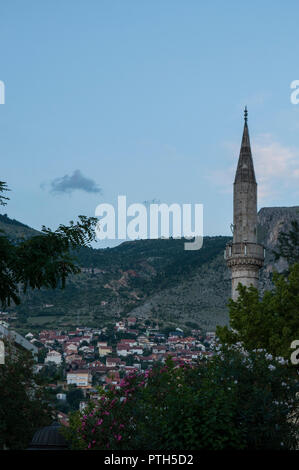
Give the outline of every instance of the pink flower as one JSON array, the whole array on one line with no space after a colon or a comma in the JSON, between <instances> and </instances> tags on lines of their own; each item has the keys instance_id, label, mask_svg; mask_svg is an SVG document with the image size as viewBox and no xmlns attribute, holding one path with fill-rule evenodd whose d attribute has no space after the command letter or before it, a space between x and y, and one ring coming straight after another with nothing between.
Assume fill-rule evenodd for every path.
<instances>
[{"instance_id":1,"label":"pink flower","mask_svg":"<svg viewBox=\"0 0 299 470\"><path fill-rule=\"evenodd\" d=\"M102 418L98 420L97 423L98 426L102 424L103 423L103 419Z\"/></svg>"}]
</instances>

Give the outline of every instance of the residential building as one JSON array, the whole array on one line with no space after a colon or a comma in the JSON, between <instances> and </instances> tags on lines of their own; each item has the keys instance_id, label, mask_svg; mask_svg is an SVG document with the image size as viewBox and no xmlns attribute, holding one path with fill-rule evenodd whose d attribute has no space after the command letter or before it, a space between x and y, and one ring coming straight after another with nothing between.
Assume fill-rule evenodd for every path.
<instances>
[{"instance_id":1,"label":"residential building","mask_svg":"<svg viewBox=\"0 0 299 470\"><path fill-rule=\"evenodd\" d=\"M45 364L51 362L57 364L55 365L60 365L62 362L62 355L58 352L54 350L50 350L52 351L49 351L45 359Z\"/></svg>"},{"instance_id":2,"label":"residential building","mask_svg":"<svg viewBox=\"0 0 299 470\"><path fill-rule=\"evenodd\" d=\"M82 370L77 370L71 371L67 373L67 384L70 385L74 384L75 385L81 388L88 387L91 385L92 377L90 371L88 370L80 369Z\"/></svg>"}]
</instances>

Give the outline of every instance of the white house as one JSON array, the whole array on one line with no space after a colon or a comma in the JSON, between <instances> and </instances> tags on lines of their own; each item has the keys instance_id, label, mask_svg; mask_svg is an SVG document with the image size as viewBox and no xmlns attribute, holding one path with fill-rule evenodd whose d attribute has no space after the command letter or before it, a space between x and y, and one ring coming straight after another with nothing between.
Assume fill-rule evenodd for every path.
<instances>
[{"instance_id":1,"label":"white house","mask_svg":"<svg viewBox=\"0 0 299 470\"><path fill-rule=\"evenodd\" d=\"M50 350L52 351L49 351L46 357L44 362L47 363L53 362L54 363L57 365L60 365L62 361L62 357L60 353L54 350Z\"/></svg>"},{"instance_id":2,"label":"white house","mask_svg":"<svg viewBox=\"0 0 299 470\"><path fill-rule=\"evenodd\" d=\"M119 331L124 331L126 329L125 324L123 321L118 321L120 322L116 322L116 330Z\"/></svg>"},{"instance_id":3,"label":"white house","mask_svg":"<svg viewBox=\"0 0 299 470\"><path fill-rule=\"evenodd\" d=\"M66 399L66 394L62 393L58 393L57 392L56 397L58 400L62 400L65 401Z\"/></svg>"},{"instance_id":4,"label":"white house","mask_svg":"<svg viewBox=\"0 0 299 470\"><path fill-rule=\"evenodd\" d=\"M141 346L135 346L131 348L130 349L130 353L132 354L136 354L140 355L143 354L143 347Z\"/></svg>"},{"instance_id":5,"label":"white house","mask_svg":"<svg viewBox=\"0 0 299 470\"><path fill-rule=\"evenodd\" d=\"M118 358L107 357L106 360L106 367L115 367L122 361L120 360L122 359Z\"/></svg>"},{"instance_id":6,"label":"white house","mask_svg":"<svg viewBox=\"0 0 299 470\"><path fill-rule=\"evenodd\" d=\"M126 345L118 345L117 348L117 355L119 356L126 357L131 353L130 351L130 347Z\"/></svg>"},{"instance_id":7,"label":"white house","mask_svg":"<svg viewBox=\"0 0 299 470\"><path fill-rule=\"evenodd\" d=\"M31 332L30 332L26 334L25 337L27 339L30 341L34 336Z\"/></svg>"}]
</instances>

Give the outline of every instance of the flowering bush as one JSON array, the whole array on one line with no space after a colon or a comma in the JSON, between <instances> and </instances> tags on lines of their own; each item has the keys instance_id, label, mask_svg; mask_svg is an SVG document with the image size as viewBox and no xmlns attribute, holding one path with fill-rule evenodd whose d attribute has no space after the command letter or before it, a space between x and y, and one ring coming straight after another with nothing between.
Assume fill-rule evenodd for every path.
<instances>
[{"instance_id":1,"label":"flowering bush","mask_svg":"<svg viewBox=\"0 0 299 470\"><path fill-rule=\"evenodd\" d=\"M120 384L120 388L104 392L97 403L90 402L85 412L73 414L66 435L72 442L73 448L81 449L130 450L198 450L247 449L291 449L296 447L296 393L298 389L298 383L286 361L281 358L274 358L263 350L247 352L240 344L229 348L222 347L209 359L202 358L196 365L176 364L169 358L163 366L158 365L143 373L137 373L127 376Z\"/></svg>"}]
</instances>

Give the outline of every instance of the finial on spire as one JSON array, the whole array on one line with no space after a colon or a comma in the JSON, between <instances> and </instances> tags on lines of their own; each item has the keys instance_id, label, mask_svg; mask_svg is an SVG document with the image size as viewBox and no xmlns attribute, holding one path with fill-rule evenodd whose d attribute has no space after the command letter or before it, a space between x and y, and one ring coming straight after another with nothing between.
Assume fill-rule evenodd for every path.
<instances>
[{"instance_id":1,"label":"finial on spire","mask_svg":"<svg viewBox=\"0 0 299 470\"><path fill-rule=\"evenodd\" d=\"M247 123L248 115L247 106L245 106L244 113L244 117L245 123Z\"/></svg>"}]
</instances>

